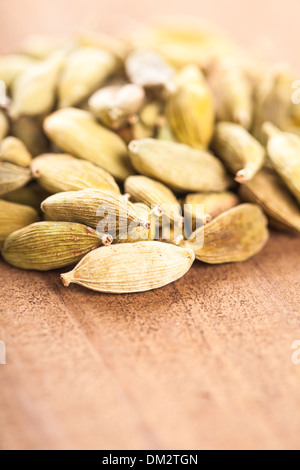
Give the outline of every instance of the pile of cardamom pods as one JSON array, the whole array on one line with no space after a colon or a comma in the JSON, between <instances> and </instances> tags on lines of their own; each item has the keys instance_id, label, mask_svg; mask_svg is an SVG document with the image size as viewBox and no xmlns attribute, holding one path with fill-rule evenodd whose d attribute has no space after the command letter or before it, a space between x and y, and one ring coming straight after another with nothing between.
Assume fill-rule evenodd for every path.
<instances>
[{"instance_id":1,"label":"pile of cardamom pods","mask_svg":"<svg viewBox=\"0 0 300 470\"><path fill-rule=\"evenodd\" d=\"M112 293L142 292L167 285L186 274L195 260L213 264L245 261L262 250L269 238L268 225L276 229L300 233L300 105L294 104L295 77L287 67L242 50L227 37L202 23L165 20L153 24L122 39L95 33L82 33L73 38L31 37L13 54L0 56L0 237L1 253L5 261L20 269L44 271L72 267L72 271L61 275L63 284L76 283L96 291Z\"/></svg>"}]
</instances>

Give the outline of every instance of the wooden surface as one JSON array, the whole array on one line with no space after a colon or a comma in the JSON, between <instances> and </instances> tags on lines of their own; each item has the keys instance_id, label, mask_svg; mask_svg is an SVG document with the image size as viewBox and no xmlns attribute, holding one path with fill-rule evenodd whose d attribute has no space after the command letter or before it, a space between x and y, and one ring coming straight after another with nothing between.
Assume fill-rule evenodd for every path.
<instances>
[{"instance_id":1,"label":"wooden surface","mask_svg":"<svg viewBox=\"0 0 300 470\"><path fill-rule=\"evenodd\" d=\"M143 294L123 296L103 295L86 291L76 285L66 290L60 283L58 272L48 274L28 273L0 264L1 314L0 338L7 344L7 366L0 366L0 449L74 449L87 448L106 449L299 448L300 422L300 367L292 364L292 343L300 338L300 295L299 282L300 240L292 237L275 234L262 254L244 264L213 267L197 263L185 278L163 289Z\"/></svg>"},{"instance_id":2,"label":"wooden surface","mask_svg":"<svg viewBox=\"0 0 300 470\"><path fill-rule=\"evenodd\" d=\"M185 278L166 288L144 294L117 296L96 294L75 286L66 289L61 285L58 272L47 274L21 272L0 262L0 339L7 343L7 366L0 366L0 449L207 449L254 448L283 449L300 448L300 367L292 364L292 343L300 338L300 291L299 287L300 239L275 233L266 249L258 256L245 264L212 267L197 263ZM197 0L154 0L147 2L133 0L102 2L98 0L63 0L11 0L0 4L0 50L10 50L29 33L54 32L70 32L86 27L118 32L127 20L139 21L160 13L186 13L206 17L227 30L244 45L269 44L260 38L267 37L279 60L286 58L296 67L300 66L298 49L300 4L298 0L259 1L219 0L208 2Z\"/></svg>"}]
</instances>

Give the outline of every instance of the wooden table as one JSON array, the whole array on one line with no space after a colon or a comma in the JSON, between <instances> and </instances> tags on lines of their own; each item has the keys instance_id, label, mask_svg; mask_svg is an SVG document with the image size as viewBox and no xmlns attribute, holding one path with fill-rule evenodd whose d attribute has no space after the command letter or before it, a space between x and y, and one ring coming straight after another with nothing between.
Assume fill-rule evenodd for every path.
<instances>
[{"instance_id":1,"label":"wooden table","mask_svg":"<svg viewBox=\"0 0 300 470\"><path fill-rule=\"evenodd\" d=\"M299 287L300 239L273 233L270 243L261 254L245 264L213 267L197 263L185 278L161 290L129 296L117 296L96 294L75 286L66 289L61 285L58 272L43 274L19 271L0 262L0 340L5 341L7 349L7 366L0 366L0 449L137 449L300 448L300 367L292 364L292 344L300 338L300 291ZM244 45L258 44L261 51L268 49L268 43L260 40L261 35L269 38L277 58L290 60L296 69L300 67L298 48L300 4L298 0L252 0L248 2L217 0L211 3L197 0L153 0L146 4L135 0L102 2L96 0L59 0L12 0L0 4L1 50L10 50L27 34L47 32L69 33L83 27L118 32L132 19L138 21L160 13L187 13L207 18L226 29Z\"/></svg>"},{"instance_id":2,"label":"wooden table","mask_svg":"<svg viewBox=\"0 0 300 470\"><path fill-rule=\"evenodd\" d=\"M275 233L265 250L255 258L243 264L212 267L197 262L185 278L163 289L143 294L119 296L97 294L75 286L66 289L61 285L58 272L44 274L20 271L0 263L1 314L0 337L7 345L7 366L0 366L0 449L70 449L87 448L108 449L295 448L300 448L300 367L292 364L292 343L300 338L300 294L299 283L300 239Z\"/></svg>"}]
</instances>

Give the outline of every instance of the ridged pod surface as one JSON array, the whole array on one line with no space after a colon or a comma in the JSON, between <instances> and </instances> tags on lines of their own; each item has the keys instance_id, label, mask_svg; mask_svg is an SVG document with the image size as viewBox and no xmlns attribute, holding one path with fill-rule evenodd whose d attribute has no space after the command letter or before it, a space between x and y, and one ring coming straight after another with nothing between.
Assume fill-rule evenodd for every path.
<instances>
[{"instance_id":1,"label":"ridged pod surface","mask_svg":"<svg viewBox=\"0 0 300 470\"><path fill-rule=\"evenodd\" d=\"M170 95L167 101L166 116L172 131L178 141L197 149L206 149L213 135L215 118L214 103L212 94L201 71L195 66L188 66L181 71L174 80L175 90Z\"/></svg>"},{"instance_id":2,"label":"ridged pod surface","mask_svg":"<svg viewBox=\"0 0 300 470\"><path fill-rule=\"evenodd\" d=\"M181 242L187 248L194 249L197 260L210 264L219 264L237 262L242 262L247 260L261 251L269 239L269 233L267 227L267 220L260 207L253 204L242 204L222 214L210 223L194 232L188 241ZM203 240L204 236L204 245L198 243Z\"/></svg>"},{"instance_id":3,"label":"ridged pod surface","mask_svg":"<svg viewBox=\"0 0 300 470\"><path fill-rule=\"evenodd\" d=\"M44 126L45 131L49 138L64 151L84 160L89 161L101 167L110 173L118 180L124 181L129 176L133 173L129 160L126 146L120 137L113 132L98 124L91 114L85 111L73 108L65 108L54 113L45 119Z\"/></svg>"},{"instance_id":4,"label":"ridged pod surface","mask_svg":"<svg viewBox=\"0 0 300 470\"><path fill-rule=\"evenodd\" d=\"M106 171L87 161L77 159L69 155L63 154L47 154L34 159L31 166L33 177L37 179L40 185L47 191L54 194L60 192L82 190L88 188L105 190L120 194L120 190L114 178Z\"/></svg>"},{"instance_id":5,"label":"ridged pod surface","mask_svg":"<svg viewBox=\"0 0 300 470\"><path fill-rule=\"evenodd\" d=\"M134 203L135 202L145 203L150 207L157 205L162 211L164 216L168 218L173 222L175 221L180 222L182 218L180 206L177 199L172 191L166 186L159 182L147 177L138 175L129 177L125 182L125 192L129 194Z\"/></svg>"},{"instance_id":6,"label":"ridged pod surface","mask_svg":"<svg viewBox=\"0 0 300 470\"><path fill-rule=\"evenodd\" d=\"M192 250L179 247L158 242L149 241L130 244L113 245L106 248L101 248L90 253L80 262L72 272L62 275L62 280L65 286L75 283L95 291L110 293L125 293L142 292L159 288L175 281L187 273L194 262L195 256Z\"/></svg>"},{"instance_id":7,"label":"ridged pod surface","mask_svg":"<svg viewBox=\"0 0 300 470\"><path fill-rule=\"evenodd\" d=\"M138 219L138 213L133 204L128 201L122 196L106 191L89 189L80 191L59 193L51 196L42 203L42 209L45 214L55 220L83 223L96 229L98 225L104 218L109 225L109 231L113 231L122 227L126 231L129 223Z\"/></svg>"},{"instance_id":8,"label":"ridged pod surface","mask_svg":"<svg viewBox=\"0 0 300 470\"><path fill-rule=\"evenodd\" d=\"M100 246L103 242L107 243L111 243L111 237L106 235L103 239L97 235L96 231L86 226L74 223L58 222L38 222L11 234L5 241L2 251L2 255L8 263L18 268L30 270L46 271L68 266L76 263L90 251Z\"/></svg>"},{"instance_id":9,"label":"ridged pod surface","mask_svg":"<svg viewBox=\"0 0 300 470\"><path fill-rule=\"evenodd\" d=\"M281 229L300 232L300 211L299 207L288 190L283 183L279 176L274 172L263 170L251 181L240 187L240 196L245 201L259 204L271 220L270 221L271 225L275 224L277 229L279 223Z\"/></svg>"},{"instance_id":10,"label":"ridged pod surface","mask_svg":"<svg viewBox=\"0 0 300 470\"><path fill-rule=\"evenodd\" d=\"M129 146L130 157L132 164L138 173L158 180L176 190L186 192L220 192L228 189L231 183L224 167L220 161L210 153L194 149L184 144L165 141L160 141L153 139L144 139L137 141L132 141Z\"/></svg>"},{"instance_id":11,"label":"ridged pod surface","mask_svg":"<svg viewBox=\"0 0 300 470\"><path fill-rule=\"evenodd\" d=\"M268 154L276 171L281 177L300 204L300 137L293 134L282 132L271 124L270 123L266 123L263 128L269 137L267 148Z\"/></svg>"}]
</instances>

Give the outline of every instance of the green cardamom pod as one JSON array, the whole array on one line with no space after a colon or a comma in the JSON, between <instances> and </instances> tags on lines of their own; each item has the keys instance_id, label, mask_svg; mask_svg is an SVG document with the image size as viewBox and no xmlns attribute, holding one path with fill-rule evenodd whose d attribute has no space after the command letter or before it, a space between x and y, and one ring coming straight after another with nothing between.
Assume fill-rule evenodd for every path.
<instances>
[{"instance_id":1,"label":"green cardamom pod","mask_svg":"<svg viewBox=\"0 0 300 470\"><path fill-rule=\"evenodd\" d=\"M52 270L68 266L76 263L86 255L87 253L103 244L108 245L112 242L112 237L106 234L101 235L89 227L80 224L63 222L38 222L11 234L6 240L2 249L2 255L9 264L22 269L44 271Z\"/></svg>"},{"instance_id":2,"label":"green cardamom pod","mask_svg":"<svg viewBox=\"0 0 300 470\"><path fill-rule=\"evenodd\" d=\"M129 146L130 157L133 166L137 172L143 175L157 180L176 190L183 192L222 192L228 189L231 184L231 180L228 176L224 167L220 161L210 153L194 149L184 144L165 141L161 141L154 139L143 139L136 141L132 141Z\"/></svg>"},{"instance_id":3,"label":"green cardamom pod","mask_svg":"<svg viewBox=\"0 0 300 470\"><path fill-rule=\"evenodd\" d=\"M267 220L259 206L252 204L242 204L222 214L211 222L193 233L189 240L181 242L183 247L194 249L197 260L210 264L217 264L237 262L242 262L247 260L261 251L269 239L269 233L267 227Z\"/></svg>"}]
</instances>

